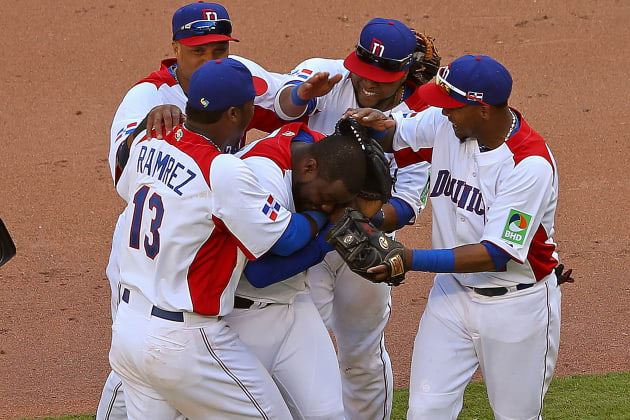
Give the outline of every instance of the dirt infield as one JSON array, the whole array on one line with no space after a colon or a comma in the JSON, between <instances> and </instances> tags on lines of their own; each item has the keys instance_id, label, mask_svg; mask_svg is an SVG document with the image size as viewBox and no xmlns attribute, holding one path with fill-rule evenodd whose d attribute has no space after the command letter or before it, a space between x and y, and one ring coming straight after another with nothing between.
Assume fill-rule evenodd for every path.
<instances>
[{"instance_id":1,"label":"dirt infield","mask_svg":"<svg viewBox=\"0 0 630 420\"><path fill-rule=\"evenodd\" d=\"M123 205L112 187L107 163L109 126L118 103L131 85L158 67L160 59L170 56L170 17L184 1L68 0L59 3L27 0L4 7L0 20L5 58L1 82L0 215L14 236L19 255L0 270L0 418L94 412L109 366L107 360L110 339L109 286L104 274L114 223ZM564 286L562 341L556 375L630 370L630 285L628 281L630 232L626 221L630 189L627 174L630 147L627 122L630 57L628 49L630 4L622 0L473 1L443 2L391 1L317 2L237 0L224 2L235 22L235 34L242 42L232 44L232 52L250 58L272 71L286 72L305 57L343 58L351 50L364 23L376 16L397 18L436 37L445 63L464 53L484 53L499 59L512 73L515 83L511 102L547 140L557 159L561 184L556 234L561 260L575 269L576 284ZM407 387L412 344L433 276L416 273L393 293L394 307L387 333L397 387ZM427 211L416 226L406 228L400 237L406 244L429 247L430 219Z\"/></svg>"}]
</instances>

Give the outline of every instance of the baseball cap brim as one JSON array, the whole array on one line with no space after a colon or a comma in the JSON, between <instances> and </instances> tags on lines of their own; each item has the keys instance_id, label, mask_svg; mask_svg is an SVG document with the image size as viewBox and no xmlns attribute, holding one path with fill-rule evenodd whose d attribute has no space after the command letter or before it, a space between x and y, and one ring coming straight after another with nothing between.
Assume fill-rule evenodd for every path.
<instances>
[{"instance_id":1,"label":"baseball cap brim","mask_svg":"<svg viewBox=\"0 0 630 420\"><path fill-rule=\"evenodd\" d=\"M234 41L239 42L239 40L235 38L225 35L213 34L197 36L179 39L178 41L187 46L193 46L202 45L215 42Z\"/></svg>"},{"instance_id":2,"label":"baseball cap brim","mask_svg":"<svg viewBox=\"0 0 630 420\"><path fill-rule=\"evenodd\" d=\"M431 82L421 86L417 89L419 97L427 104L435 107L451 109L452 108L459 108L468 105L457 100L448 95L444 89L435 83Z\"/></svg>"},{"instance_id":3,"label":"baseball cap brim","mask_svg":"<svg viewBox=\"0 0 630 420\"><path fill-rule=\"evenodd\" d=\"M405 73L405 71L393 72L387 71L363 61L358 58L354 50L344 61L344 66L351 72L366 79L382 83L390 83L399 80Z\"/></svg>"}]
</instances>

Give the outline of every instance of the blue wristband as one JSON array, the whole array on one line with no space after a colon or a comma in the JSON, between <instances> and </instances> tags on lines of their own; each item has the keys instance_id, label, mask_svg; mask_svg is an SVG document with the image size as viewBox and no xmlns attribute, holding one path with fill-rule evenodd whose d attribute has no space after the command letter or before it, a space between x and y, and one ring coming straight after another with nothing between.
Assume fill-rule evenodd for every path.
<instances>
[{"instance_id":1,"label":"blue wristband","mask_svg":"<svg viewBox=\"0 0 630 420\"><path fill-rule=\"evenodd\" d=\"M380 228L384 223L384 213L382 209L380 209L375 215L370 218L370 221L376 228Z\"/></svg>"},{"instance_id":2,"label":"blue wristband","mask_svg":"<svg viewBox=\"0 0 630 420\"><path fill-rule=\"evenodd\" d=\"M368 130L368 134L375 140L379 141L380 140L387 134L388 130L379 131L372 128L369 128Z\"/></svg>"},{"instance_id":3,"label":"blue wristband","mask_svg":"<svg viewBox=\"0 0 630 420\"><path fill-rule=\"evenodd\" d=\"M291 95L291 99L294 105L299 106L306 106L309 102L309 100L305 100L299 97L298 93L299 85L296 85L296 86L292 88Z\"/></svg>"},{"instance_id":4,"label":"blue wristband","mask_svg":"<svg viewBox=\"0 0 630 420\"><path fill-rule=\"evenodd\" d=\"M412 255L411 270L416 271L422 271L438 273L450 273L454 272L455 266L455 260L454 251L451 249L437 249L435 250L413 250Z\"/></svg>"},{"instance_id":5,"label":"blue wristband","mask_svg":"<svg viewBox=\"0 0 630 420\"><path fill-rule=\"evenodd\" d=\"M329 215L326 213L321 211L313 210L308 210L303 212L303 214L307 215L315 221L318 230L321 230L323 226L327 223L329 219Z\"/></svg>"}]
</instances>

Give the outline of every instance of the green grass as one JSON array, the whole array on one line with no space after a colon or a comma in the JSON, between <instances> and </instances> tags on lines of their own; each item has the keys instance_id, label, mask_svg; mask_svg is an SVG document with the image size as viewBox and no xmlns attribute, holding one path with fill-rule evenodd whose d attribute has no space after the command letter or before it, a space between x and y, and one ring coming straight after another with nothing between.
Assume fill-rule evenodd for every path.
<instances>
[{"instance_id":1,"label":"green grass","mask_svg":"<svg viewBox=\"0 0 630 420\"><path fill-rule=\"evenodd\" d=\"M602 375L580 375L554 379L546 396L543 416L546 420L603 419L607 420L616 419L630 419L630 372L626 373L613 373ZM471 383L466 390L464 400L464 407L459 417L460 420L494 419L487 400L485 385L481 383ZM404 389L394 391L394 398L392 420L404 420L406 415L408 400L408 390ZM55 418L49 417L42 420L94 420L94 415L78 415Z\"/></svg>"},{"instance_id":2,"label":"green grass","mask_svg":"<svg viewBox=\"0 0 630 420\"><path fill-rule=\"evenodd\" d=\"M626 373L613 373L602 375L579 375L563 378L555 378L546 394L543 412L543 418L547 420L630 419L630 372ZM487 400L486 389L483 383L470 383L465 392L463 408L458 420L493 419L493 415ZM408 401L408 389L395 390L392 420L405 420Z\"/></svg>"}]
</instances>

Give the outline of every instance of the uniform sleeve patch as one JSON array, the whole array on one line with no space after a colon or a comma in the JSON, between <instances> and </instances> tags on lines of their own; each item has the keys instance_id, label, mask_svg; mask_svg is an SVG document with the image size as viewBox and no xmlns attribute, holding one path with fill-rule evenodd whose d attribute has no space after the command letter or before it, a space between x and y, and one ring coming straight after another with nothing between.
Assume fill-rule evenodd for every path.
<instances>
[{"instance_id":1,"label":"uniform sleeve patch","mask_svg":"<svg viewBox=\"0 0 630 420\"><path fill-rule=\"evenodd\" d=\"M269 218L273 221L275 221L282 206L274 199L272 195L269 195L261 211Z\"/></svg>"},{"instance_id":2,"label":"uniform sleeve patch","mask_svg":"<svg viewBox=\"0 0 630 420\"><path fill-rule=\"evenodd\" d=\"M528 230L530 226L531 216L523 212L513 209L511 209L501 238L515 244L522 245L526 236Z\"/></svg>"}]
</instances>

